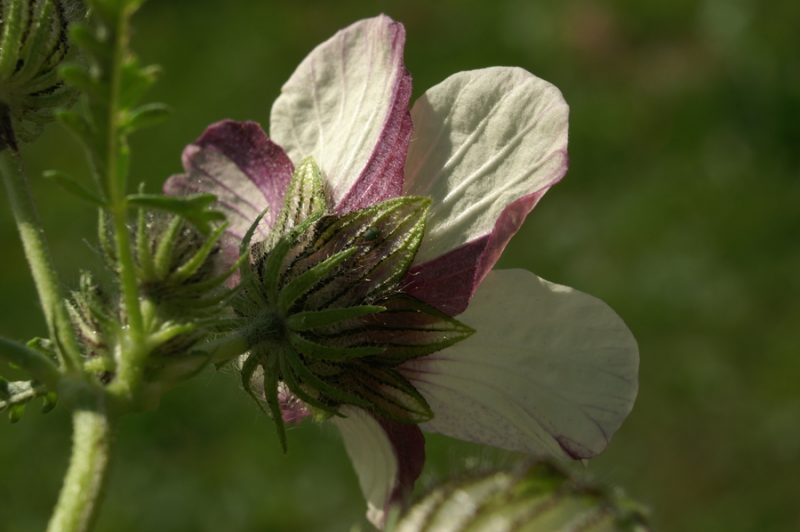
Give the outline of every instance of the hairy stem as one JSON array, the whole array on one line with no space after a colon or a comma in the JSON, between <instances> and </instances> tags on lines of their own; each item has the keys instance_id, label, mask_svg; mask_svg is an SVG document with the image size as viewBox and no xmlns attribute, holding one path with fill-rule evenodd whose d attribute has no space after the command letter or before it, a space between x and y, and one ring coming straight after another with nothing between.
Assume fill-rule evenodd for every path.
<instances>
[{"instance_id":1,"label":"hairy stem","mask_svg":"<svg viewBox=\"0 0 800 532\"><path fill-rule=\"evenodd\" d=\"M60 374L57 367L48 357L41 353L16 342L4 338L0 338L0 360L4 360L13 364L29 373L31 377L45 384L51 389L55 389L59 380Z\"/></svg>"},{"instance_id":2,"label":"hairy stem","mask_svg":"<svg viewBox=\"0 0 800 532\"><path fill-rule=\"evenodd\" d=\"M105 396L98 390L91 399L77 406L73 412L73 445L70 463L58 501L48 526L47 532L84 532L89 530L93 523L102 497L106 479L110 453L111 433L111 423L106 411Z\"/></svg>"},{"instance_id":3,"label":"hairy stem","mask_svg":"<svg viewBox=\"0 0 800 532\"><path fill-rule=\"evenodd\" d=\"M210 362L216 364L224 364L238 356L247 352L251 346L246 336L241 333L237 332L223 336L212 341L201 348L209 354Z\"/></svg>"},{"instance_id":4,"label":"hairy stem","mask_svg":"<svg viewBox=\"0 0 800 532\"><path fill-rule=\"evenodd\" d=\"M143 334L143 321L139 302L138 285L133 260L130 238L127 223L128 212L125 177L119 173L124 164L120 160L121 150L127 150L119 129L119 101L121 86L122 69L127 48L129 13L122 7L117 17L114 35L114 47L113 58L110 64L110 90L108 104L108 120L105 133L106 141L105 167L107 171L107 183L109 191L120 279L126 311L131 331L135 339Z\"/></svg>"},{"instance_id":5,"label":"hairy stem","mask_svg":"<svg viewBox=\"0 0 800 532\"><path fill-rule=\"evenodd\" d=\"M0 151L0 170L18 229L26 258L30 268L41 305L43 309L50 336L62 348L57 350L61 359L61 364L66 368L77 371L80 366L80 353L74 331L69 320L57 275L51 261L45 237L29 191L27 180L19 154L10 147Z\"/></svg>"}]
</instances>

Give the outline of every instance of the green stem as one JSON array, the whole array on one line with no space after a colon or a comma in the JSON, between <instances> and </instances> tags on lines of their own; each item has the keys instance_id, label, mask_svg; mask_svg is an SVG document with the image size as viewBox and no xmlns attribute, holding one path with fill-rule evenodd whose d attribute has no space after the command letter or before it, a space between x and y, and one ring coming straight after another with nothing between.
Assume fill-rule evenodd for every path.
<instances>
[{"instance_id":1,"label":"green stem","mask_svg":"<svg viewBox=\"0 0 800 532\"><path fill-rule=\"evenodd\" d=\"M237 332L215 339L201 348L208 353L210 362L216 364L223 364L242 354L246 353L251 347L250 343L245 335L239 332Z\"/></svg>"},{"instance_id":2,"label":"green stem","mask_svg":"<svg viewBox=\"0 0 800 532\"><path fill-rule=\"evenodd\" d=\"M110 198L120 280L124 303L133 340L139 343L144 333L143 322L128 226L128 212L125 177L120 172L125 163L120 164L120 152L127 149L120 134L118 112L122 72L127 46L127 27L129 14L125 8L119 9L114 36L114 53L110 65L110 91L108 103L108 122L106 126L105 136L107 140L105 167L107 171L107 181Z\"/></svg>"},{"instance_id":3,"label":"green stem","mask_svg":"<svg viewBox=\"0 0 800 532\"><path fill-rule=\"evenodd\" d=\"M70 463L58 501L48 526L47 532L87 532L93 524L105 484L110 453L111 433L111 424L106 411L105 398L100 391L88 404L78 406L73 412L73 445Z\"/></svg>"},{"instance_id":4,"label":"green stem","mask_svg":"<svg viewBox=\"0 0 800 532\"><path fill-rule=\"evenodd\" d=\"M58 368L48 357L41 353L16 342L4 338L0 338L0 360L4 360L15 365L29 373L31 377L47 385L50 389L54 390L57 386L60 376Z\"/></svg>"},{"instance_id":5,"label":"green stem","mask_svg":"<svg viewBox=\"0 0 800 532\"><path fill-rule=\"evenodd\" d=\"M55 269L53 268L43 230L39 221L28 187L27 181L19 154L9 148L0 151L0 169L27 260L29 265L51 338L63 348L57 350L61 359L61 364L66 368L77 371L80 366L80 352L73 328L68 316Z\"/></svg>"}]
</instances>

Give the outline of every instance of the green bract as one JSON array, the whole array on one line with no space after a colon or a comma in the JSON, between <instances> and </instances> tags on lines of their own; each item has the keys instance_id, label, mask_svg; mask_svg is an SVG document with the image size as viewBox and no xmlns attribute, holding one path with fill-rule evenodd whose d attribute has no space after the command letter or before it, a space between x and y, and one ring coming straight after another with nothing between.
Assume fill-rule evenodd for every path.
<instances>
[{"instance_id":1,"label":"green bract","mask_svg":"<svg viewBox=\"0 0 800 532\"><path fill-rule=\"evenodd\" d=\"M399 283L410 267L423 236L430 200L419 197L397 197L345 214L330 214L323 181L314 161L308 158L295 171L272 237L251 247L249 263L243 268L240 289L232 304L240 320L240 331L251 348L242 361L242 378L246 389L258 399L263 399L277 423L280 437L284 441L279 393L287 390L313 408L328 414L336 414L339 405L354 404L384 417L403 422L420 423L433 417L427 402L395 367L408 359L435 352L469 336L473 330L453 318L401 292Z\"/></svg>"}]
</instances>

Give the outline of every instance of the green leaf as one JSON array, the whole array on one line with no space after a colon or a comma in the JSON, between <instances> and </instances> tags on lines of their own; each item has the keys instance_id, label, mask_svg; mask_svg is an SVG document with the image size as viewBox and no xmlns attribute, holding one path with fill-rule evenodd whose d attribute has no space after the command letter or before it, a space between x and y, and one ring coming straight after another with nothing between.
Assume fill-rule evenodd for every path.
<instances>
[{"instance_id":1,"label":"green leaf","mask_svg":"<svg viewBox=\"0 0 800 532\"><path fill-rule=\"evenodd\" d=\"M216 197L211 194L200 194L184 196L169 196L158 194L140 194L128 195L128 204L134 207L147 208L169 212L181 216L194 225L204 234L208 234L211 230L211 223L225 220L224 214L210 208L216 201Z\"/></svg>"},{"instance_id":2,"label":"green leaf","mask_svg":"<svg viewBox=\"0 0 800 532\"><path fill-rule=\"evenodd\" d=\"M47 170L42 174L45 178L55 183L67 192L84 201L103 208L107 204L102 198L82 185L73 178L62 172L55 170Z\"/></svg>"},{"instance_id":3,"label":"green leaf","mask_svg":"<svg viewBox=\"0 0 800 532\"><path fill-rule=\"evenodd\" d=\"M139 107L124 114L120 127L123 134L129 134L140 129L159 124L165 120L171 113L171 108L165 104L157 103L151 103Z\"/></svg>"},{"instance_id":4,"label":"green leaf","mask_svg":"<svg viewBox=\"0 0 800 532\"><path fill-rule=\"evenodd\" d=\"M140 67L138 60L134 57L130 57L124 64L122 68L120 102L120 108L130 108L136 105L144 95L156 82L161 71L159 66Z\"/></svg>"},{"instance_id":5,"label":"green leaf","mask_svg":"<svg viewBox=\"0 0 800 532\"><path fill-rule=\"evenodd\" d=\"M96 93L98 89L98 80L94 79L86 68L80 64L66 64L60 68L59 73L60 77L69 85L75 88L88 93Z\"/></svg>"},{"instance_id":6,"label":"green leaf","mask_svg":"<svg viewBox=\"0 0 800 532\"><path fill-rule=\"evenodd\" d=\"M0 337L0 360L4 365L8 364L26 372L28 376L39 381L46 383L54 388L57 386L60 376L58 368L53 360L46 355L36 350L12 340Z\"/></svg>"},{"instance_id":7,"label":"green leaf","mask_svg":"<svg viewBox=\"0 0 800 532\"><path fill-rule=\"evenodd\" d=\"M57 119L74 135L83 143L88 150L92 151L95 147L95 140L93 127L83 114L73 110L61 110L56 113Z\"/></svg>"},{"instance_id":8,"label":"green leaf","mask_svg":"<svg viewBox=\"0 0 800 532\"><path fill-rule=\"evenodd\" d=\"M108 34L104 32L101 34L95 31L84 23L76 23L71 26L69 31L71 40L87 54L93 57L96 61L105 63L110 60L112 54L113 48L109 45L107 40Z\"/></svg>"},{"instance_id":9,"label":"green leaf","mask_svg":"<svg viewBox=\"0 0 800 532\"><path fill-rule=\"evenodd\" d=\"M50 403L55 401L53 392L49 391L47 387L34 381L14 381L10 382L0 379L0 412L8 409L10 417L13 423L18 420L24 411L24 406L32 400L41 397L45 398L45 406L49 406Z\"/></svg>"},{"instance_id":10,"label":"green leaf","mask_svg":"<svg viewBox=\"0 0 800 532\"><path fill-rule=\"evenodd\" d=\"M528 532L564 532L578 530L582 532L642 532L649 530L643 510L621 495L610 490L576 481L551 464L542 462L514 470L487 473L467 479L448 483L427 493L394 522L387 525L386 530L393 532L435 532L447 530L455 532L501 530Z\"/></svg>"}]
</instances>

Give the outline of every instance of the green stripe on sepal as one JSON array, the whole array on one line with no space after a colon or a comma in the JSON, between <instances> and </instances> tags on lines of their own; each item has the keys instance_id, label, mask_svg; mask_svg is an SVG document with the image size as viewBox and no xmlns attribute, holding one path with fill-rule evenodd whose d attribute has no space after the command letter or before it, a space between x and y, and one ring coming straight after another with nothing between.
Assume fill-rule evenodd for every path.
<instances>
[{"instance_id":1,"label":"green stripe on sepal","mask_svg":"<svg viewBox=\"0 0 800 532\"><path fill-rule=\"evenodd\" d=\"M373 314L385 311L387 307L372 305L361 305L352 307L338 308L334 308L312 311L304 311L293 314L288 317L285 324L292 330L300 332L313 330L319 328L340 324L347 321Z\"/></svg>"},{"instance_id":2,"label":"green stripe on sepal","mask_svg":"<svg viewBox=\"0 0 800 532\"><path fill-rule=\"evenodd\" d=\"M381 354L385 349L379 346L337 347L325 345L308 339L293 331L289 331L287 335L289 342L294 348L307 357L325 360L348 360Z\"/></svg>"},{"instance_id":3,"label":"green stripe on sepal","mask_svg":"<svg viewBox=\"0 0 800 532\"><path fill-rule=\"evenodd\" d=\"M333 405L350 404L367 408L371 405L369 402L363 398L342 388L337 387L329 383L315 373L310 369L297 357L290 357L288 361L291 369L299 380L303 382L315 390L320 394L320 401L323 397ZM333 414L338 415L337 409L331 405L323 406L323 410ZM305 400L298 392L298 397Z\"/></svg>"},{"instance_id":4,"label":"green stripe on sepal","mask_svg":"<svg viewBox=\"0 0 800 532\"><path fill-rule=\"evenodd\" d=\"M278 296L278 308L285 312L302 296L309 292L312 288L325 281L348 259L354 255L358 250L354 247L339 252L314 266L288 283L280 292Z\"/></svg>"},{"instance_id":5,"label":"green stripe on sepal","mask_svg":"<svg viewBox=\"0 0 800 532\"><path fill-rule=\"evenodd\" d=\"M371 367L363 363L352 365L336 379L338 386L349 390L369 402L369 408L382 416L397 421L407 423L420 423L433 419L433 412L425 399L407 379L394 370L389 368Z\"/></svg>"},{"instance_id":6,"label":"green stripe on sepal","mask_svg":"<svg viewBox=\"0 0 800 532\"><path fill-rule=\"evenodd\" d=\"M371 359L376 362L387 365L396 365L413 358L426 355L444 349L465 339L474 333L474 329L425 303L405 294L397 294L379 302L386 308L385 312L366 315L348 322L345 326L333 324L327 327L318 327L314 332L324 339L324 344L342 347L354 347L367 344L380 346L386 348L384 352Z\"/></svg>"},{"instance_id":7,"label":"green stripe on sepal","mask_svg":"<svg viewBox=\"0 0 800 532\"><path fill-rule=\"evenodd\" d=\"M358 247L358 252L348 264L348 268L333 282L321 287L309 296L306 308L319 309L332 306L339 307L349 306L380 298L395 289L398 281L405 275L413 260L424 232L426 217L430 202L428 198L414 197L402 197L391 199L361 210L338 217L324 217L317 226L317 234L299 259L290 266L287 277L298 275L320 259L347 247Z\"/></svg>"},{"instance_id":8,"label":"green stripe on sepal","mask_svg":"<svg viewBox=\"0 0 800 532\"><path fill-rule=\"evenodd\" d=\"M277 298L279 285L281 287L281 280L283 276L282 268L284 260L289 252L296 243L297 237L307 231L318 219L318 215L308 219L293 229L286 235L278 241L266 255L257 259L257 266L260 262L259 273L262 286L269 299L274 302Z\"/></svg>"}]
</instances>

